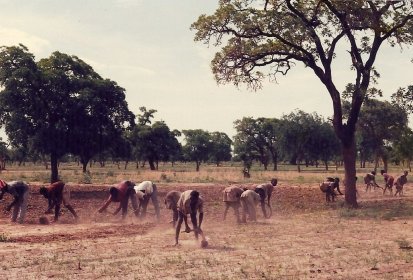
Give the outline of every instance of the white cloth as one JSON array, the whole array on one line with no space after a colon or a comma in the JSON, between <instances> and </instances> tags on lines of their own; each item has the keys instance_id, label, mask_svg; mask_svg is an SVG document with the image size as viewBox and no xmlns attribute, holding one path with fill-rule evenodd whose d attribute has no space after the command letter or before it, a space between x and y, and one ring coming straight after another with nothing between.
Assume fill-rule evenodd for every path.
<instances>
[{"instance_id":1,"label":"white cloth","mask_svg":"<svg viewBox=\"0 0 413 280\"><path fill-rule=\"evenodd\" d=\"M152 194L153 190L153 183L150 181L144 181L134 187L136 193L138 194L138 192L143 192L148 195Z\"/></svg>"}]
</instances>

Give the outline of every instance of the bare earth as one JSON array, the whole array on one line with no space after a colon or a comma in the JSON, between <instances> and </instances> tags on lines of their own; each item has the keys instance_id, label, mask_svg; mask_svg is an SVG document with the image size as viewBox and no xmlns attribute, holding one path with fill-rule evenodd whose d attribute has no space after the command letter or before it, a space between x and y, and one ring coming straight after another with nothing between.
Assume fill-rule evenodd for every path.
<instances>
[{"instance_id":1,"label":"bare earth","mask_svg":"<svg viewBox=\"0 0 413 280\"><path fill-rule=\"evenodd\" d=\"M338 197L338 202L327 204L317 186L278 186L273 198L273 216L269 219L259 218L259 222L237 225L231 208L226 222L222 222L223 204L221 200L221 192L227 185L199 184L158 184L161 200L169 190L198 189L206 201L203 229L210 244L206 249L201 249L192 234L182 233L180 239L181 246L174 247L174 231L170 223L171 213L163 208L161 224L155 224L152 207L145 221L131 216L124 222L108 213L99 215L93 214L107 197L108 186L72 186L72 203L82 219L76 224L67 209L63 209L61 220L57 224L41 225L37 221L46 209L46 200L37 194L39 186L33 186L25 225L11 224L8 213L0 212L0 279L226 279L413 279L413 233L413 195L408 186L403 197L383 196L380 190L366 194L360 185L360 200L361 209L349 211L342 207L343 196ZM10 202L9 195L0 205L1 210ZM115 205L111 205L109 212L113 212Z\"/></svg>"}]
</instances>

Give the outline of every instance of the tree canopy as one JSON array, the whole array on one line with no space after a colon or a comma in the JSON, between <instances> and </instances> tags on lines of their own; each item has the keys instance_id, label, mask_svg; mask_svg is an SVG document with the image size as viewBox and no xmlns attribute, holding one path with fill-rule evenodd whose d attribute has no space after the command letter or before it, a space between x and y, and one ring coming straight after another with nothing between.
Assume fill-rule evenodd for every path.
<instances>
[{"instance_id":1,"label":"tree canopy","mask_svg":"<svg viewBox=\"0 0 413 280\"><path fill-rule=\"evenodd\" d=\"M392 45L411 45L413 41L413 7L411 1L394 1L378 0L374 1L356 0L352 1L330 0L310 0L306 1L290 0L268 0L264 1L244 0L220 0L216 11L211 15L201 15L191 27L196 31L195 40L221 47L212 61L212 70L218 83L232 83L236 85L245 84L253 89L259 89L265 77L275 78L279 75L286 75L297 61L310 69L325 87L333 102L333 123L335 132L341 143L345 172L346 189L345 198L349 205L357 207L355 180L356 171L355 166L356 153L355 140L356 124L371 81L377 73L374 66L378 52L383 43L387 41ZM347 119L343 119L342 99L333 74L333 62L336 57L339 44L344 45L348 55L349 67L354 72L353 89L351 93L351 108Z\"/></svg>"},{"instance_id":2,"label":"tree canopy","mask_svg":"<svg viewBox=\"0 0 413 280\"><path fill-rule=\"evenodd\" d=\"M0 83L3 87L0 96L0 103L2 107L1 121L11 142L16 146L23 146L30 147L39 152L50 155L52 173L51 182L58 180L57 162L60 157L69 152L79 155L84 165L97 153L121 136L123 130L129 125L134 124L134 115L129 111L125 98L124 90L114 82L100 77L93 68L77 57L58 52L54 52L49 58L44 58L37 62L25 46L4 47L0 48Z\"/></svg>"}]
</instances>

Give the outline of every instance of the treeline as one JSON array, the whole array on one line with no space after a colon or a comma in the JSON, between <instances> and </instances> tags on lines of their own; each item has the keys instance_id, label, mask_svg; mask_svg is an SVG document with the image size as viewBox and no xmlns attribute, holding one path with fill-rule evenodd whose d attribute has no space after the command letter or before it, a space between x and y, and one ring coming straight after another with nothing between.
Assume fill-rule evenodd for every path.
<instances>
[{"instance_id":1,"label":"treeline","mask_svg":"<svg viewBox=\"0 0 413 280\"><path fill-rule=\"evenodd\" d=\"M58 180L58 163L66 157L81 162L84 173L92 160L103 164L108 160L130 163L135 162L137 166L147 163L152 170L156 170L160 162L194 162L198 171L203 162L212 162L218 165L222 162L232 160L241 161L248 171L254 162L259 162L266 170L271 164L276 171L278 162L285 161L297 165L299 172L301 164L323 164L327 170L330 161L340 162L340 146L330 121L324 120L321 116L298 111L277 118L244 118L233 123L237 133L232 140L224 132L210 132L200 129L179 131L170 129L164 121L154 121L155 110L142 107L137 115L129 110L125 97L125 90L115 82L101 77L92 67L77 57L54 51L50 57L37 61L24 45L0 48L0 121L9 139L9 143L0 142L0 168L4 169L6 161L20 162L33 161L50 161L51 181ZM412 156L410 150L413 139L413 133L407 126L407 112L398 105L369 98L363 106L360 116L357 140L357 151L362 166L368 161L382 159L385 164L390 160L398 162L405 160L410 163Z\"/></svg>"}]
</instances>

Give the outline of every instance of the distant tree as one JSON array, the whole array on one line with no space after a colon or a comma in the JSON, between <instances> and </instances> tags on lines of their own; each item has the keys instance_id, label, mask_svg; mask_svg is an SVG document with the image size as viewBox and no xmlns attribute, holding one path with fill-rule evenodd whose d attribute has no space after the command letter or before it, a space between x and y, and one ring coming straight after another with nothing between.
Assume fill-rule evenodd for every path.
<instances>
[{"instance_id":1,"label":"distant tree","mask_svg":"<svg viewBox=\"0 0 413 280\"><path fill-rule=\"evenodd\" d=\"M196 171L200 171L200 166L202 162L206 162L209 158L212 150L212 144L211 137L210 133L201 129L197 129L193 130L183 130L182 132L184 136L183 154L186 160L196 162Z\"/></svg>"},{"instance_id":2,"label":"distant tree","mask_svg":"<svg viewBox=\"0 0 413 280\"><path fill-rule=\"evenodd\" d=\"M413 45L413 4L409 1L391 1L383 0L373 1L357 0L353 1L331 0L310 0L306 1L286 0L263 1L253 0L220 0L216 12L211 15L201 15L191 27L196 30L195 40L223 47L216 55L212 62L212 70L218 83L246 84L253 89L259 89L267 76L274 79L279 75L286 75L296 62L301 63L313 72L325 87L332 101L333 107L333 126L341 144L346 184L345 200L348 206L358 207L356 192L356 148L355 141L356 123L370 83L377 75L374 65L381 46L387 41L392 46ZM344 120L341 96L336 84L333 63L338 55L337 46L343 48L354 74L354 89L351 95L351 110L348 118Z\"/></svg>"},{"instance_id":3,"label":"distant tree","mask_svg":"<svg viewBox=\"0 0 413 280\"><path fill-rule=\"evenodd\" d=\"M215 132L211 133L211 140L212 146L210 154L210 160L214 162L218 167L222 161L227 161L231 160L232 155L231 154L231 149L232 141L228 136L226 133L220 132Z\"/></svg>"},{"instance_id":4,"label":"distant tree","mask_svg":"<svg viewBox=\"0 0 413 280\"><path fill-rule=\"evenodd\" d=\"M236 136L234 137L235 149L237 152L242 151L245 155L254 156L256 160L263 164L265 170L269 169L268 168L269 160L268 143L266 141L266 135L269 133L263 131L262 123L262 119L258 121L250 117L245 117L240 120L237 120L234 122L234 126L237 132ZM244 147L240 147L241 144Z\"/></svg>"},{"instance_id":5,"label":"distant tree","mask_svg":"<svg viewBox=\"0 0 413 280\"><path fill-rule=\"evenodd\" d=\"M358 149L362 157L366 157L370 154L374 156L375 162L375 170L377 170L379 159L382 159L384 165L384 169L388 170L388 160L389 156L388 151L388 147L392 142L397 141L401 134L407 128L408 120L407 112L397 104L392 104L387 101L382 101L371 98L367 99L361 108L358 125L358 132L359 136Z\"/></svg>"},{"instance_id":6,"label":"distant tree","mask_svg":"<svg viewBox=\"0 0 413 280\"><path fill-rule=\"evenodd\" d=\"M181 147L176 137L179 135L179 131L171 131L164 121L157 121L152 124L152 120L156 111L157 110L148 110L144 107L140 107L141 115L138 115L138 124L133 128L132 132L128 136L134 148L133 153L136 159L148 162L151 170L157 170L158 168L159 161L168 161L179 157Z\"/></svg>"},{"instance_id":7,"label":"distant tree","mask_svg":"<svg viewBox=\"0 0 413 280\"><path fill-rule=\"evenodd\" d=\"M317 135L318 129L322 121L320 116L315 113L311 114L306 113L300 110L298 110L282 117L282 146L285 153L289 154L291 158L294 158L297 165L298 172L301 172L301 163L306 157L309 153L308 147L312 146L310 141L317 142L314 140L320 141L319 135Z\"/></svg>"},{"instance_id":8,"label":"distant tree","mask_svg":"<svg viewBox=\"0 0 413 280\"><path fill-rule=\"evenodd\" d=\"M407 167L408 167L410 171L412 171L411 166L411 162L413 159L413 132L410 128L406 128L399 136L397 140L395 140L394 147L394 152L398 158L402 161L407 161Z\"/></svg>"},{"instance_id":9,"label":"distant tree","mask_svg":"<svg viewBox=\"0 0 413 280\"><path fill-rule=\"evenodd\" d=\"M10 159L10 152L8 148L8 144L2 140L1 136L0 138L0 171L6 169L6 161Z\"/></svg>"},{"instance_id":10,"label":"distant tree","mask_svg":"<svg viewBox=\"0 0 413 280\"><path fill-rule=\"evenodd\" d=\"M76 97L71 97L72 106L71 111L72 116L68 117L67 121L70 128L68 135L70 140L69 145L69 151L74 154L79 156L83 172L86 172L87 165L92 158L96 155L101 154L106 150L112 150L113 146L120 143L125 144L122 138L124 131L134 124L134 115L128 108L125 98L125 90L112 81L96 78L83 81L83 87L76 92Z\"/></svg>"},{"instance_id":11,"label":"distant tree","mask_svg":"<svg viewBox=\"0 0 413 280\"><path fill-rule=\"evenodd\" d=\"M329 161L336 159L339 155L340 149L340 144L334 132L332 125L320 119L316 121L314 128L309 136L309 140L305 146L305 152L309 158L315 161L321 160L324 164L326 170L328 170L328 165Z\"/></svg>"},{"instance_id":12,"label":"distant tree","mask_svg":"<svg viewBox=\"0 0 413 280\"><path fill-rule=\"evenodd\" d=\"M278 155L280 147L281 131L281 121L277 119L273 118L257 118L257 122L261 132L264 138L264 144L268 151L271 156L273 164L273 171L277 171Z\"/></svg>"}]
</instances>

